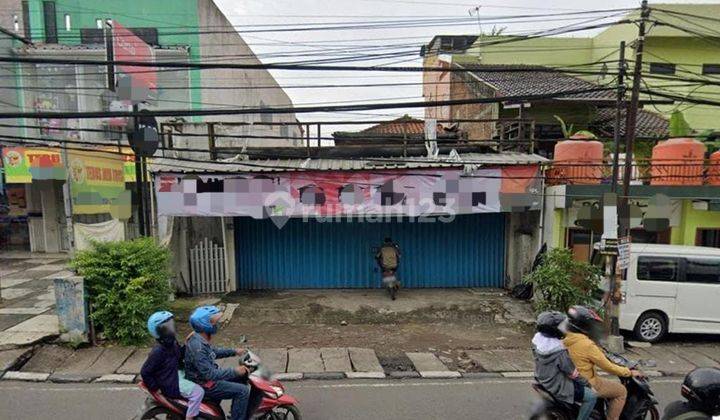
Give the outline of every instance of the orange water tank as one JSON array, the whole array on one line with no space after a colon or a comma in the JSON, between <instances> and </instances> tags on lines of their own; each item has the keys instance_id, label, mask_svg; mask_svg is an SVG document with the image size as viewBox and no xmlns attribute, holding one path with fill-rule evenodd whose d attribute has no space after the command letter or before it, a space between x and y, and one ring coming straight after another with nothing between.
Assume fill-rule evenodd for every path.
<instances>
[{"instance_id":1,"label":"orange water tank","mask_svg":"<svg viewBox=\"0 0 720 420\"><path fill-rule=\"evenodd\" d=\"M660 142L653 148L651 166L651 185L703 185L704 158L706 150L705 145L701 142L691 138L673 138L666 141Z\"/></svg>"},{"instance_id":2,"label":"orange water tank","mask_svg":"<svg viewBox=\"0 0 720 420\"><path fill-rule=\"evenodd\" d=\"M555 146L554 151L554 161L552 169L547 173L547 179L550 184L600 184L602 180L603 154L603 145L600 141L590 140L586 137L581 135L573 135L570 139L558 142Z\"/></svg>"},{"instance_id":3,"label":"orange water tank","mask_svg":"<svg viewBox=\"0 0 720 420\"><path fill-rule=\"evenodd\" d=\"M720 185L720 150L715 152L710 155L708 171L707 172L707 183L710 185Z\"/></svg>"}]
</instances>

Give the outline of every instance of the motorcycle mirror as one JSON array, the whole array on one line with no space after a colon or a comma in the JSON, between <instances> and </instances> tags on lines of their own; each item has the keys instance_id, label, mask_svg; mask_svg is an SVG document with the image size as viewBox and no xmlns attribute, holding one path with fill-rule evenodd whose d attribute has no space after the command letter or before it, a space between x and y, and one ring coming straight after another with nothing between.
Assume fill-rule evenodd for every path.
<instances>
[{"instance_id":1,"label":"motorcycle mirror","mask_svg":"<svg viewBox=\"0 0 720 420\"><path fill-rule=\"evenodd\" d=\"M245 343L247 342L247 338L246 335L241 335L239 339L240 344L241 343Z\"/></svg>"}]
</instances>

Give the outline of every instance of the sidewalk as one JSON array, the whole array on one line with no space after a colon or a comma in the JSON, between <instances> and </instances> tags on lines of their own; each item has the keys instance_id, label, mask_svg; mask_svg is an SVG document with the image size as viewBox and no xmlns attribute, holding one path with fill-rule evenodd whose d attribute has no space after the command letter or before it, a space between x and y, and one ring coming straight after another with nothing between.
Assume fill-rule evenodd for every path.
<instances>
[{"instance_id":1,"label":"sidewalk","mask_svg":"<svg viewBox=\"0 0 720 420\"><path fill-rule=\"evenodd\" d=\"M375 350L367 348L328 347L324 348L268 348L254 349L279 379L287 381L309 379L384 379L420 378L437 379L501 377L516 378L532 378L534 366L530 350L526 348L421 352L407 352L391 357L378 356ZM76 350L56 345L47 345L34 350L30 348L0 352L0 376L2 380L46 381L62 383L71 382L107 382L130 383L139 380L139 371L148 353L149 348L117 347L93 347ZM644 372L650 376L683 376L696 367L720 367L720 347L712 345L660 345L647 348L631 348L625 355L628 359L640 361ZM237 357L218 360L223 367L236 366Z\"/></svg>"},{"instance_id":2,"label":"sidewalk","mask_svg":"<svg viewBox=\"0 0 720 420\"><path fill-rule=\"evenodd\" d=\"M62 254L54 255L14 252L0 253L0 294L3 299L0 303L0 349L30 345L59 334L57 322L57 317L54 313L55 301L53 278L70 275L66 268L67 256Z\"/></svg>"}]
</instances>

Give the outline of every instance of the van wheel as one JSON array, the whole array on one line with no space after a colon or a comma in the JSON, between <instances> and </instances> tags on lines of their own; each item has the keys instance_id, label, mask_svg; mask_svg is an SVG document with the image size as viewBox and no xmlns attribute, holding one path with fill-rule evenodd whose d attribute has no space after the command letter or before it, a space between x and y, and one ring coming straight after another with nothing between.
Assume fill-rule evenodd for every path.
<instances>
[{"instance_id":1,"label":"van wheel","mask_svg":"<svg viewBox=\"0 0 720 420\"><path fill-rule=\"evenodd\" d=\"M665 319L664 315L658 312L646 312L637 321L634 331L636 338L642 341L653 343L659 342L667 333L668 328L666 319Z\"/></svg>"}]
</instances>

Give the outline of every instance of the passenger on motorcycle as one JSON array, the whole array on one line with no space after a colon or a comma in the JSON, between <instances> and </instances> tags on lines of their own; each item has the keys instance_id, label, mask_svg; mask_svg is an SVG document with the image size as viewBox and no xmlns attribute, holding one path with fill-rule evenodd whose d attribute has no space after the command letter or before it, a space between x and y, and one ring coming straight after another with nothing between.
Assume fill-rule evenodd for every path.
<instances>
[{"instance_id":1,"label":"passenger on motorcycle","mask_svg":"<svg viewBox=\"0 0 720 420\"><path fill-rule=\"evenodd\" d=\"M581 376L587 379L598 397L608 400L607 420L618 420L623 409L627 395L627 389L618 382L600 378L596 372L596 366L608 373L619 377L642 376L641 372L617 365L610 361L601 349L593 340L599 335L602 325L602 319L591 309L581 306L573 306L568 310L569 330L563 341L571 357Z\"/></svg>"},{"instance_id":2,"label":"passenger on motorcycle","mask_svg":"<svg viewBox=\"0 0 720 420\"><path fill-rule=\"evenodd\" d=\"M578 420L588 420L596 403L596 396L587 381L580 376L568 353L562 341L567 331L567 317L562 313L555 311L550 311L539 314L536 323L537 332L532 340L535 365L535 379L558 400L571 404L578 402L582 404L578 414Z\"/></svg>"},{"instance_id":3,"label":"passenger on motorcycle","mask_svg":"<svg viewBox=\"0 0 720 420\"><path fill-rule=\"evenodd\" d=\"M169 398L186 398L188 401L186 415L186 419L192 419L198 416L205 391L198 385L186 379L179 369L182 360L184 349L177 343L173 314L167 311L160 311L151 315L147 322L148 331L156 340L158 344L151 350L141 369L142 380L150 391L160 390L163 395Z\"/></svg>"},{"instance_id":4,"label":"passenger on motorcycle","mask_svg":"<svg viewBox=\"0 0 720 420\"><path fill-rule=\"evenodd\" d=\"M215 361L216 358L225 358L245 354L245 349L231 349L212 347L211 342L218 329L217 325L223 313L216 306L203 306L194 310L190 318L190 323L194 331L187 339L185 357L186 378L199 384L204 388L206 398L216 401L232 399L230 420L248 420L262 401L262 394L252 389L247 382L249 371L245 366L237 366L233 368L220 368Z\"/></svg>"}]
</instances>

